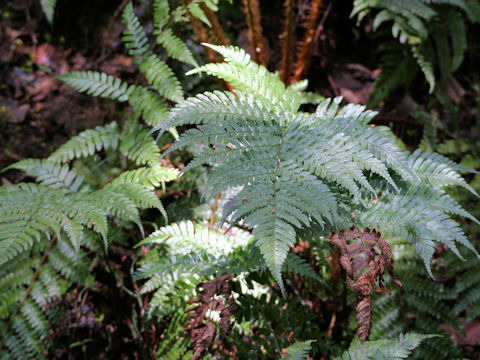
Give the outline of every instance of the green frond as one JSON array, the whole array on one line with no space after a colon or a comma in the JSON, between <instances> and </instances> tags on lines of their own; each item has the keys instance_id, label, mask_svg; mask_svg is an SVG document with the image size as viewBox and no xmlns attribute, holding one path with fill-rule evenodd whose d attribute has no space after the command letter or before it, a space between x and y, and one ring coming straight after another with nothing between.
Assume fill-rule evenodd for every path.
<instances>
[{"instance_id":1,"label":"green frond","mask_svg":"<svg viewBox=\"0 0 480 360\"><path fill-rule=\"evenodd\" d=\"M179 170L158 165L153 167L143 167L133 170L123 172L112 181L112 185L129 184L139 184L148 187L149 189L153 189L158 187L161 185L164 189L166 181L167 182L175 180L178 176L178 171Z\"/></svg>"},{"instance_id":2,"label":"green frond","mask_svg":"<svg viewBox=\"0 0 480 360\"><path fill-rule=\"evenodd\" d=\"M62 166L57 163L50 160L34 159L25 159L9 166L4 170L12 169L16 169L24 171L30 176L36 179L37 182L48 187L55 189L64 189L71 192L78 192L85 178L81 175L77 175L76 171L67 165Z\"/></svg>"},{"instance_id":3,"label":"green frond","mask_svg":"<svg viewBox=\"0 0 480 360\"><path fill-rule=\"evenodd\" d=\"M166 115L169 109L165 103L158 94L141 86L129 85L116 78L108 74L91 71L83 72L71 72L57 77L80 92L84 92L90 95L103 97L122 102L128 101L132 107L134 112L143 117L148 124L153 126L158 124ZM168 84L157 84L160 89L170 97L173 96L178 100L180 99L178 92L182 93L178 86L178 82L169 68L165 65L148 71L149 82L161 81L161 76L167 75L166 79L171 82ZM151 58L154 63L155 55L150 55L147 59ZM162 71L167 71L167 74L163 74ZM142 67L145 71L148 69Z\"/></svg>"},{"instance_id":4,"label":"green frond","mask_svg":"<svg viewBox=\"0 0 480 360\"><path fill-rule=\"evenodd\" d=\"M160 32L162 31L163 27L167 25L168 23L169 18L170 14L170 10L169 1L167 0L155 0L153 4L153 9L154 23L155 29L156 27L155 33Z\"/></svg>"},{"instance_id":5,"label":"green frond","mask_svg":"<svg viewBox=\"0 0 480 360\"><path fill-rule=\"evenodd\" d=\"M137 247L142 245L151 244L164 244L170 247L171 254L186 254L205 251L213 256L218 256L230 254L237 246L245 246L250 240L250 234L239 229L235 229L234 236L230 236L211 230L204 226L199 224L193 224L190 220L176 224L172 224L161 228L153 233L148 237L136 245Z\"/></svg>"},{"instance_id":6,"label":"green frond","mask_svg":"<svg viewBox=\"0 0 480 360\"><path fill-rule=\"evenodd\" d=\"M451 73L458 69L462 62L464 57L464 53L467 48L466 31L464 21L461 14L457 12L453 11L449 13L449 19L448 23L452 45Z\"/></svg>"},{"instance_id":7,"label":"green frond","mask_svg":"<svg viewBox=\"0 0 480 360\"><path fill-rule=\"evenodd\" d=\"M186 99L183 103L179 104L171 110L167 122L160 125L164 128L171 127L175 127L188 124L210 123L217 124L219 118L229 122L234 121L238 118L249 118L254 122L261 122L270 123L274 117L281 117L281 109L259 100L250 95L240 92L236 96L230 92L213 91L215 92L206 92L200 95ZM284 115L288 121L292 118L289 114Z\"/></svg>"},{"instance_id":8,"label":"green frond","mask_svg":"<svg viewBox=\"0 0 480 360\"><path fill-rule=\"evenodd\" d=\"M247 92L259 98L264 99L273 104L278 106L284 110L296 112L301 104L301 94L291 88L285 86L277 75L271 73L263 66L257 64L250 60L250 56L242 49L234 47L229 47L204 44L206 46L218 52L225 57L226 63L211 63L190 71L186 74L193 74L203 72L219 77L228 82L237 89L241 91Z\"/></svg>"},{"instance_id":9,"label":"green frond","mask_svg":"<svg viewBox=\"0 0 480 360\"><path fill-rule=\"evenodd\" d=\"M362 344L358 343L351 345L349 349L340 356L334 359L339 360L353 360L376 359L404 359L408 357L412 351L416 348L426 339L434 337L436 335L422 335L414 333L409 333L405 334L400 334L398 339L385 339L374 341L368 341Z\"/></svg>"},{"instance_id":10,"label":"green frond","mask_svg":"<svg viewBox=\"0 0 480 360\"><path fill-rule=\"evenodd\" d=\"M160 149L152 136L150 130L140 125L132 127L128 133L123 135L119 149L122 154L138 165L143 165L147 164L153 167L158 166L160 158Z\"/></svg>"},{"instance_id":11,"label":"green frond","mask_svg":"<svg viewBox=\"0 0 480 360\"><path fill-rule=\"evenodd\" d=\"M57 0L41 0L41 3L42 9L48 22L51 24L49 25L53 25L53 23L55 8Z\"/></svg>"},{"instance_id":12,"label":"green frond","mask_svg":"<svg viewBox=\"0 0 480 360\"><path fill-rule=\"evenodd\" d=\"M192 16L200 20L210 27L212 26L205 13L200 6L200 3L197 1L191 1L187 6L188 10Z\"/></svg>"},{"instance_id":13,"label":"green frond","mask_svg":"<svg viewBox=\"0 0 480 360\"><path fill-rule=\"evenodd\" d=\"M113 122L104 126L98 126L93 129L87 129L71 139L64 144L53 153L52 153L48 159L57 162L67 162L73 159L90 156L99 151L110 149L114 150L117 148L120 136L116 122Z\"/></svg>"},{"instance_id":14,"label":"green frond","mask_svg":"<svg viewBox=\"0 0 480 360\"><path fill-rule=\"evenodd\" d=\"M65 241L59 236L54 245L47 254L46 260L39 267L42 257L42 252L47 251L44 244L35 245L32 250L19 255L14 259L0 264L0 285L2 289L0 296L0 330L2 334L2 345L0 349L0 355L2 359L8 358L8 353L12 354L14 359L45 359L51 344L48 339L51 332L51 312L46 308L49 303L65 294L70 285L69 281L75 279L79 285L90 286L94 283L89 269L90 261L82 250L75 251L69 241ZM28 295L27 287L31 290ZM70 277L72 273L77 274Z\"/></svg>"},{"instance_id":15,"label":"green frond","mask_svg":"<svg viewBox=\"0 0 480 360\"><path fill-rule=\"evenodd\" d=\"M98 210L81 203L69 204L67 193L47 188L41 185L25 184L20 184L15 186L0 189L0 219L1 223L0 230L0 264L29 249L48 234L45 230L49 230L58 235L62 227L74 245L78 249L82 234L82 224L86 224L94 219L103 220L95 229L105 234L103 227L104 221L103 216Z\"/></svg>"},{"instance_id":16,"label":"green frond","mask_svg":"<svg viewBox=\"0 0 480 360\"><path fill-rule=\"evenodd\" d=\"M415 47L411 47L411 50L413 55L421 69L429 85L429 93L432 93L435 87L435 77L434 73L433 66L430 62L428 62L418 47L414 46Z\"/></svg>"},{"instance_id":17,"label":"green frond","mask_svg":"<svg viewBox=\"0 0 480 360\"><path fill-rule=\"evenodd\" d=\"M94 277L90 272L89 268L90 260L84 251L77 251L71 244L62 237L57 240L56 244L49 254L49 264L57 273L62 275L66 279L85 286L88 287L94 285Z\"/></svg>"},{"instance_id":18,"label":"green frond","mask_svg":"<svg viewBox=\"0 0 480 360\"><path fill-rule=\"evenodd\" d=\"M82 93L86 93L89 95L102 97L123 102L127 101L135 89L135 86L129 85L121 80L105 73L92 71L76 71L57 76L61 80Z\"/></svg>"},{"instance_id":19,"label":"green frond","mask_svg":"<svg viewBox=\"0 0 480 360\"><path fill-rule=\"evenodd\" d=\"M454 185L463 187L477 196L479 196L473 188L467 184L465 180L459 175L457 171L472 172L472 169L462 166L437 153L423 152L418 148L414 153L410 155L408 160L411 168L420 178L424 182L429 184L437 188L448 187L446 186Z\"/></svg>"},{"instance_id":20,"label":"green frond","mask_svg":"<svg viewBox=\"0 0 480 360\"><path fill-rule=\"evenodd\" d=\"M325 286L327 286L326 282L320 277L304 259L295 254L290 252L288 253L283 266L282 272L290 272L302 276L306 278L312 279L320 283Z\"/></svg>"},{"instance_id":21,"label":"green frond","mask_svg":"<svg viewBox=\"0 0 480 360\"><path fill-rule=\"evenodd\" d=\"M466 8L467 6L466 14L472 23L476 23L480 22L480 4L475 0L466 0L465 2Z\"/></svg>"},{"instance_id":22,"label":"green frond","mask_svg":"<svg viewBox=\"0 0 480 360\"><path fill-rule=\"evenodd\" d=\"M99 204L105 213L108 213L117 218L122 220L131 221L137 224L140 229L143 229L141 225L139 212L137 208L137 205L129 195L125 193L124 189L118 187L122 185L117 186L106 186L100 191L98 191L90 195L90 199Z\"/></svg>"},{"instance_id":23,"label":"green frond","mask_svg":"<svg viewBox=\"0 0 480 360\"><path fill-rule=\"evenodd\" d=\"M162 61L155 55L151 55L146 57L140 66L140 71L145 74L145 76L149 84L163 96L175 102L183 102L183 94L181 85L173 72L167 64Z\"/></svg>"},{"instance_id":24,"label":"green frond","mask_svg":"<svg viewBox=\"0 0 480 360\"><path fill-rule=\"evenodd\" d=\"M123 11L122 17L122 21L127 27L122 38L125 43L130 55L135 56L141 57L146 54L149 50L149 46L148 39L134 11L132 3L128 2Z\"/></svg>"},{"instance_id":25,"label":"green frond","mask_svg":"<svg viewBox=\"0 0 480 360\"><path fill-rule=\"evenodd\" d=\"M138 86L129 98L129 103L132 107L135 114L142 117L148 125L152 126L156 126L164 120L170 110L162 98L155 92L147 89L143 87Z\"/></svg>"},{"instance_id":26,"label":"green frond","mask_svg":"<svg viewBox=\"0 0 480 360\"><path fill-rule=\"evenodd\" d=\"M383 235L399 236L409 240L415 244L417 251L424 261L429 274L433 277L430 268L430 264L437 242L445 244L461 258L461 254L457 250L456 242L461 243L477 254L476 250L468 240L457 222L451 219L448 213L468 215L472 218L469 214L443 192L438 192L426 187L414 187L404 193L386 195L384 199L376 204L370 204L364 211L360 212L359 217L364 225L381 231Z\"/></svg>"},{"instance_id":27,"label":"green frond","mask_svg":"<svg viewBox=\"0 0 480 360\"><path fill-rule=\"evenodd\" d=\"M92 229L102 237L106 245L108 224L107 217L111 216L134 222L142 229L138 209L153 208L159 209L166 218L166 213L160 201L152 189L151 185L143 185L139 183L124 183L120 181L115 184L109 183L102 189L95 191L85 191L77 193L71 193L65 190L48 188L43 185L23 184L0 188L0 264L33 247L35 243L48 238L55 233L60 239L62 231L66 233L74 248L77 253L83 240L85 229Z\"/></svg>"},{"instance_id":28,"label":"green frond","mask_svg":"<svg viewBox=\"0 0 480 360\"><path fill-rule=\"evenodd\" d=\"M412 80L418 72L415 59L411 56L406 56L401 53L397 52L394 54L396 57L396 61L390 66L384 68L379 76L375 80L367 103L368 107L375 107L383 101L401 85Z\"/></svg>"},{"instance_id":29,"label":"green frond","mask_svg":"<svg viewBox=\"0 0 480 360\"><path fill-rule=\"evenodd\" d=\"M311 343L315 341L316 340L310 340L308 341L300 342L296 342L296 343L286 348L285 351L286 355L282 358L284 359L289 360L298 360L307 359L311 351Z\"/></svg>"},{"instance_id":30,"label":"green frond","mask_svg":"<svg viewBox=\"0 0 480 360\"><path fill-rule=\"evenodd\" d=\"M167 52L169 56L173 58L196 67L198 65L193 56L191 52L183 41L173 33L173 32L170 28L162 31L158 34L156 39L157 43L163 46Z\"/></svg>"}]
</instances>

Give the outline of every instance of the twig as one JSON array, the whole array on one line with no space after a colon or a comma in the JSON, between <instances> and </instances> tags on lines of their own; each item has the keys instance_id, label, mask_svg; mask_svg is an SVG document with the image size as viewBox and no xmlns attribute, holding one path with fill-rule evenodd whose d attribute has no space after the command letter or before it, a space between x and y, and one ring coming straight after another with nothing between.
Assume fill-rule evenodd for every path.
<instances>
[{"instance_id":1,"label":"twig","mask_svg":"<svg viewBox=\"0 0 480 360\"><path fill-rule=\"evenodd\" d=\"M294 16L293 9L293 0L285 0L285 16L284 31L282 35L283 39L282 49L282 53L280 69L280 76L285 85L289 85L290 76L291 70L292 57L293 49L293 20Z\"/></svg>"},{"instance_id":2,"label":"twig","mask_svg":"<svg viewBox=\"0 0 480 360\"><path fill-rule=\"evenodd\" d=\"M248 35L252 52L253 60L258 63L262 65L266 66L266 62L264 56L264 51L265 45L263 39L263 29L261 23L261 15L258 0L243 0L243 9L246 15L248 28Z\"/></svg>"},{"instance_id":3,"label":"twig","mask_svg":"<svg viewBox=\"0 0 480 360\"><path fill-rule=\"evenodd\" d=\"M315 25L316 25L322 4L322 0L313 0L310 6L308 18L306 24L306 29L305 33L304 38L299 44L299 50L297 53L297 58L296 62L294 66L294 73L291 78L291 82L297 82L302 79L305 74L307 68L311 59L313 46L317 42L313 41L316 39L315 33L316 35Z\"/></svg>"}]
</instances>

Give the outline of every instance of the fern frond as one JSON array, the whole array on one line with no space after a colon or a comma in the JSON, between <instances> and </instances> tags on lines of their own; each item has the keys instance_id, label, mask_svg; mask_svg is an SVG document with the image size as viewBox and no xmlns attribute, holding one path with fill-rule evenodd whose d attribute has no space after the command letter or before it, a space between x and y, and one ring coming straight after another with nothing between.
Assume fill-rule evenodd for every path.
<instances>
[{"instance_id":1,"label":"fern frond","mask_svg":"<svg viewBox=\"0 0 480 360\"><path fill-rule=\"evenodd\" d=\"M153 192L149 186L133 183L129 183L119 184L109 183L101 190L94 195L105 199L104 203L106 207L105 210L114 215L127 215L126 220L134 221L142 232L143 234L143 228L141 224L137 209L144 209L153 208L159 210L167 222L167 215L163 206L157 195ZM106 201L109 197L111 197L111 201ZM119 199L117 204L114 199Z\"/></svg>"},{"instance_id":2,"label":"fern frond","mask_svg":"<svg viewBox=\"0 0 480 360\"><path fill-rule=\"evenodd\" d=\"M446 187L451 185L455 185L463 187L477 196L479 196L476 192L456 171L472 172L474 170L460 165L439 154L427 152L423 152L419 149L409 156L409 164L411 168L420 178L424 182L438 188Z\"/></svg>"},{"instance_id":3,"label":"fern frond","mask_svg":"<svg viewBox=\"0 0 480 360\"><path fill-rule=\"evenodd\" d=\"M113 122L104 126L98 126L94 129L87 129L71 139L64 144L53 153L52 153L48 159L57 162L67 162L73 159L77 158L90 156L99 151L110 149L114 150L117 148L119 140L119 132L116 122Z\"/></svg>"},{"instance_id":4,"label":"fern frond","mask_svg":"<svg viewBox=\"0 0 480 360\"><path fill-rule=\"evenodd\" d=\"M337 360L352 360L375 359L404 359L408 357L412 351L416 348L426 339L434 337L436 335L423 335L412 333L405 334L400 334L398 339L385 339L374 341L368 341L362 344L357 343L350 346L350 348L339 357L335 358Z\"/></svg>"},{"instance_id":5,"label":"fern frond","mask_svg":"<svg viewBox=\"0 0 480 360\"><path fill-rule=\"evenodd\" d=\"M462 62L463 61L464 53L467 47L466 30L464 21L460 13L452 11L449 15L449 19L448 23L452 45L451 73L458 69Z\"/></svg>"},{"instance_id":6,"label":"fern frond","mask_svg":"<svg viewBox=\"0 0 480 360\"><path fill-rule=\"evenodd\" d=\"M4 170L12 169L16 169L24 171L30 176L34 177L38 183L54 189L65 189L71 192L75 192L79 191L84 179L83 175L78 175L76 171L67 165L62 166L50 160L32 159L25 159L9 166Z\"/></svg>"},{"instance_id":7,"label":"fern frond","mask_svg":"<svg viewBox=\"0 0 480 360\"><path fill-rule=\"evenodd\" d=\"M284 263L283 267L282 272L290 272L316 281L320 283L325 286L327 286L326 282L320 277L304 259L299 256L295 254L290 252L287 256Z\"/></svg>"},{"instance_id":8,"label":"fern frond","mask_svg":"<svg viewBox=\"0 0 480 360\"><path fill-rule=\"evenodd\" d=\"M43 237L48 234L47 229L59 235L61 227L67 233L74 246L78 248L82 237L82 224L90 226L92 221L98 220L99 224L94 227L106 237L106 221L103 214L88 204L82 203L69 204L66 200L68 193L46 188L41 185L32 185L20 184L13 187L0 189L0 213L1 217L0 236L0 264L30 248Z\"/></svg>"},{"instance_id":9,"label":"fern frond","mask_svg":"<svg viewBox=\"0 0 480 360\"><path fill-rule=\"evenodd\" d=\"M412 47L411 50L413 55L420 67L429 85L429 93L432 93L435 87L435 77L433 69L433 65L429 62L426 59L423 55L418 47Z\"/></svg>"},{"instance_id":10,"label":"fern frond","mask_svg":"<svg viewBox=\"0 0 480 360\"><path fill-rule=\"evenodd\" d=\"M199 1L191 1L187 6L188 10L193 17L198 19L200 20L208 26L211 27L212 25L205 13L202 9Z\"/></svg>"},{"instance_id":11,"label":"fern frond","mask_svg":"<svg viewBox=\"0 0 480 360\"><path fill-rule=\"evenodd\" d=\"M75 279L79 285L89 286L93 285L93 278L88 268L90 261L82 251L76 252L68 241L64 241L61 237L57 237L54 245L45 249L44 244L35 245L32 249L7 262L0 264L0 285L2 289L0 296L0 329L2 336L0 343L0 357L8 359L10 354L14 354L12 358L19 359L45 359L52 345L48 339L51 329L51 312L45 308L51 301L58 298L64 294L68 288L71 280ZM76 274L71 277L65 277L61 274L69 274L71 270ZM42 253L49 256L42 260ZM75 255L71 258L67 258L68 254ZM67 254L65 247L69 249Z\"/></svg>"},{"instance_id":12,"label":"fern frond","mask_svg":"<svg viewBox=\"0 0 480 360\"><path fill-rule=\"evenodd\" d=\"M49 25L53 25L53 23L55 8L57 0L41 0L41 3L42 9L48 22L51 24Z\"/></svg>"},{"instance_id":13,"label":"fern frond","mask_svg":"<svg viewBox=\"0 0 480 360\"><path fill-rule=\"evenodd\" d=\"M249 242L250 238L249 234L236 229L234 237L230 237L215 231L213 231L202 225L195 225L190 220L176 224L172 224L164 227L158 230L136 245L137 247L142 245L151 244L164 244L171 247L170 253L175 254L186 254L205 251L214 256L218 256L230 254L237 246L244 246Z\"/></svg>"},{"instance_id":14,"label":"fern frond","mask_svg":"<svg viewBox=\"0 0 480 360\"><path fill-rule=\"evenodd\" d=\"M122 21L127 27L122 38L125 43L130 55L134 56L138 56L140 58L144 55L149 51L149 46L148 39L134 11L132 3L128 2L123 11L122 17Z\"/></svg>"},{"instance_id":15,"label":"fern frond","mask_svg":"<svg viewBox=\"0 0 480 360\"><path fill-rule=\"evenodd\" d=\"M197 68L198 65L193 56L191 52L183 41L173 33L171 29L166 29L158 34L156 39L157 43L162 45L165 49L170 57L181 61L191 65Z\"/></svg>"},{"instance_id":16,"label":"fern frond","mask_svg":"<svg viewBox=\"0 0 480 360\"><path fill-rule=\"evenodd\" d=\"M144 73L149 84L163 96L175 102L183 102L183 94L181 85L173 72L167 64L162 61L155 55L150 55L144 59L140 67L140 71Z\"/></svg>"},{"instance_id":17,"label":"fern frond","mask_svg":"<svg viewBox=\"0 0 480 360\"><path fill-rule=\"evenodd\" d=\"M237 89L253 94L270 102L281 107L282 109L295 112L299 108L301 101L301 95L289 88L286 88L278 76L271 73L263 66L254 63L250 61L250 57L244 50L234 47L217 46L203 43L203 45L212 49L218 52L225 57L226 63L215 64L211 63L190 71L186 74L193 74L203 72L219 77L228 82Z\"/></svg>"},{"instance_id":18,"label":"fern frond","mask_svg":"<svg viewBox=\"0 0 480 360\"><path fill-rule=\"evenodd\" d=\"M138 114L138 116L142 116L146 123L151 126L155 126L162 122L167 115L169 110L168 106L165 103L159 95L153 91L147 89L139 86L135 90L129 98L129 103L132 107L134 113Z\"/></svg>"},{"instance_id":19,"label":"fern frond","mask_svg":"<svg viewBox=\"0 0 480 360\"><path fill-rule=\"evenodd\" d=\"M455 243L458 242L466 246L476 254L476 250L466 237L459 224L450 218L446 213L461 214L466 215L463 209L443 192L437 192L429 188L421 187L409 190L404 194L389 194L378 204L369 206L360 216L364 225L378 229L384 234L403 237L415 243L417 250L424 261L429 274L433 277L430 268L430 264L434 251L435 242L440 242L445 244L461 258ZM468 214L469 219L473 217Z\"/></svg>"},{"instance_id":20,"label":"fern frond","mask_svg":"<svg viewBox=\"0 0 480 360\"><path fill-rule=\"evenodd\" d=\"M170 8L168 0L155 0L153 4L154 25L156 29L154 33L158 34L158 33L162 31L163 27L167 25L168 23L169 18L170 14Z\"/></svg>"},{"instance_id":21,"label":"fern frond","mask_svg":"<svg viewBox=\"0 0 480 360\"><path fill-rule=\"evenodd\" d=\"M143 165L147 164L153 167L157 166L159 164L160 156L160 150L157 144L153 138L149 130L141 125L136 125L128 133L123 136L119 149L122 154L127 157L138 165Z\"/></svg>"},{"instance_id":22,"label":"fern frond","mask_svg":"<svg viewBox=\"0 0 480 360\"><path fill-rule=\"evenodd\" d=\"M112 181L112 185L127 184L139 184L148 187L149 189L153 189L160 186L165 187L165 183L174 180L178 177L178 170L176 169L159 166L155 166L153 167L144 167L133 170L123 172Z\"/></svg>"},{"instance_id":23,"label":"fern frond","mask_svg":"<svg viewBox=\"0 0 480 360\"><path fill-rule=\"evenodd\" d=\"M76 71L57 76L58 78L66 83L80 92L94 96L98 96L122 102L128 101L129 97L135 91L135 86L129 85L121 80L105 73L90 71Z\"/></svg>"},{"instance_id":24,"label":"fern frond","mask_svg":"<svg viewBox=\"0 0 480 360\"><path fill-rule=\"evenodd\" d=\"M286 348L284 352L287 354L283 357L283 359L288 360L298 360L307 359L307 358L311 351L311 343L315 341L314 340L310 340L308 341L300 342L296 342L296 343Z\"/></svg>"}]
</instances>

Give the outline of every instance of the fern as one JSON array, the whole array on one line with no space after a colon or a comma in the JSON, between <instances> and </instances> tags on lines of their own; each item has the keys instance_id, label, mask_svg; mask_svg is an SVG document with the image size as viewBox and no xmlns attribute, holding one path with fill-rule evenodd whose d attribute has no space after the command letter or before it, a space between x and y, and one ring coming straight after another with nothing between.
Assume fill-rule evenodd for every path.
<instances>
[{"instance_id":1,"label":"fern","mask_svg":"<svg viewBox=\"0 0 480 360\"><path fill-rule=\"evenodd\" d=\"M155 56L150 56L141 64L140 69L145 75L150 85L158 91L158 93L175 102L181 102L183 98L182 90L179 82L176 78L172 70L163 62Z\"/></svg>"},{"instance_id":2,"label":"fern","mask_svg":"<svg viewBox=\"0 0 480 360\"><path fill-rule=\"evenodd\" d=\"M167 29L158 34L156 41L159 45L160 43L166 50L169 56L173 58L194 66L198 66L198 65L190 51L182 40L175 35L171 29Z\"/></svg>"},{"instance_id":3,"label":"fern","mask_svg":"<svg viewBox=\"0 0 480 360\"><path fill-rule=\"evenodd\" d=\"M285 349L286 354L287 354L284 358L284 359L291 360L297 360L306 359L309 354L311 350L311 345L310 345L312 341L307 341L303 342L298 342L292 345Z\"/></svg>"},{"instance_id":4,"label":"fern","mask_svg":"<svg viewBox=\"0 0 480 360\"><path fill-rule=\"evenodd\" d=\"M213 164L208 183L210 196L238 185L244 187L224 206L222 218L234 224L242 220L251 228L257 244L270 270L283 291L284 287L280 273L290 247L296 243L296 229L311 227L315 223L333 228L349 228L354 221L339 215L345 201L357 210L364 225L407 238L418 243L417 247L429 272L435 241L446 243L456 252L455 240L475 251L456 222L449 217L448 212L458 213L458 204L452 203L448 210L429 200L435 197L435 189L450 185L468 186L456 171L464 169L437 154L416 152L408 157L399 150L391 133L386 128L371 128L367 124L375 114L359 106L350 105L339 110L340 99L320 103L314 115L297 112L301 97L300 92L284 86L279 79L264 68L251 62L249 56L238 48L212 46L227 58L227 64L206 64L193 72L203 71L218 75L236 87L236 96L221 92L205 93L189 99L174 108L163 128L188 124L200 124L184 133L167 153L186 146L203 144L202 149L183 171L205 164ZM423 204L407 202L401 193L424 186L430 189ZM382 190L373 187L372 179L392 188L373 203L368 201ZM338 199L338 191L346 195L345 199Z\"/></svg>"},{"instance_id":5,"label":"fern","mask_svg":"<svg viewBox=\"0 0 480 360\"><path fill-rule=\"evenodd\" d=\"M68 141L53 153L50 155L49 159L56 162L64 162L69 161L75 158L90 156L99 151L109 149L116 150L119 141L119 137L117 124L114 122L105 126L98 126L94 129L88 129Z\"/></svg>"},{"instance_id":6,"label":"fern","mask_svg":"<svg viewBox=\"0 0 480 360\"><path fill-rule=\"evenodd\" d=\"M14 168L25 172L36 179L38 183L54 189L65 189L71 192L81 191L81 187L84 180L83 176L77 174L75 170L66 165L62 166L50 160L31 159L27 159L16 163L4 169L3 171Z\"/></svg>"},{"instance_id":7,"label":"fern","mask_svg":"<svg viewBox=\"0 0 480 360\"><path fill-rule=\"evenodd\" d=\"M133 6L131 2L128 2L124 9L122 17L123 23L127 25L127 29L124 31L124 35L122 39L125 43L130 55L135 56L141 59L149 50L149 46L148 39L139 21L134 12Z\"/></svg>"},{"instance_id":8,"label":"fern","mask_svg":"<svg viewBox=\"0 0 480 360\"><path fill-rule=\"evenodd\" d=\"M126 156L138 165L143 165L147 164L151 166L155 166L158 165L160 157L160 150L148 129L139 125L137 126L133 126L123 137L119 150Z\"/></svg>"},{"instance_id":9,"label":"fern","mask_svg":"<svg viewBox=\"0 0 480 360\"><path fill-rule=\"evenodd\" d=\"M156 29L156 33L160 33L164 27L168 24L168 22L170 14L170 10L169 1L167 0L155 0L153 6L154 25Z\"/></svg>"},{"instance_id":10,"label":"fern","mask_svg":"<svg viewBox=\"0 0 480 360\"><path fill-rule=\"evenodd\" d=\"M374 10L379 10L374 19L372 30L376 31L383 23L392 22L391 29L393 37L398 38L401 48L409 47L412 55L428 83L430 94L435 89L436 83L435 69L438 63L441 83L445 81L460 65L463 60L463 55L466 49L466 31L462 17L464 13L468 15L473 23L477 21L469 4L462 0L450 0L434 1L410 0L401 2L389 0L374 1L364 0L356 0L350 17L356 16L359 23L368 14ZM388 62L382 61L382 68L386 69L391 68L390 74L381 75L375 82L372 97L369 102L372 106L376 105L386 96L381 89L387 87L387 94L403 83L408 82L412 75L403 79L398 76L400 67L391 67ZM402 62L402 68L412 60L404 58Z\"/></svg>"},{"instance_id":11,"label":"fern","mask_svg":"<svg viewBox=\"0 0 480 360\"><path fill-rule=\"evenodd\" d=\"M41 0L41 3L42 9L48 22L51 24L49 25L53 25L54 13L55 12L56 0Z\"/></svg>"},{"instance_id":12,"label":"fern","mask_svg":"<svg viewBox=\"0 0 480 360\"><path fill-rule=\"evenodd\" d=\"M49 240L53 246L47 248L41 244L36 245L32 250L0 265L1 286L3 290L0 296L0 328L2 332L2 338L0 342L0 357L7 359L11 358L20 359L45 359L48 350L52 344L49 338L52 311L47 309L48 304L64 294L71 282L75 282L89 288L95 283L88 268L89 262L84 251L75 252L71 244L60 237ZM45 262L41 259L42 252L49 255Z\"/></svg>"},{"instance_id":13,"label":"fern","mask_svg":"<svg viewBox=\"0 0 480 360\"><path fill-rule=\"evenodd\" d=\"M363 344L357 344L351 345L349 349L339 357L335 358L338 360L383 359L405 359L420 343L426 339L433 337L433 335L421 335L413 333L408 333L404 335L402 333L397 339L391 340L386 340L369 341Z\"/></svg>"}]
</instances>

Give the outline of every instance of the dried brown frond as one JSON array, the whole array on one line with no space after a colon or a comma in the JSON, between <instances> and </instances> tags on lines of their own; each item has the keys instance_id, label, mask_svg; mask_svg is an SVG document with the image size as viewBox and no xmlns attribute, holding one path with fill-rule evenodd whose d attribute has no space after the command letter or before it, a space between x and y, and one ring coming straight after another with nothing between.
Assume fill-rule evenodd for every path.
<instances>
[{"instance_id":1,"label":"dried brown frond","mask_svg":"<svg viewBox=\"0 0 480 360\"><path fill-rule=\"evenodd\" d=\"M331 235L331 242L341 251L340 263L346 273L346 282L349 288L354 292L357 301L356 312L356 319L358 326L357 335L362 342L368 340L370 334L372 313L371 302L371 288L378 292L383 292L387 294L392 294L383 286L383 275L386 268L388 270L397 285L401 286L394 272L392 258L392 251L390 246L376 230L371 231L367 228L362 231L357 228L353 227L349 232L345 230ZM361 239L361 244L352 243L347 244L356 239ZM358 276L357 280L354 279Z\"/></svg>"},{"instance_id":2,"label":"dried brown frond","mask_svg":"<svg viewBox=\"0 0 480 360\"><path fill-rule=\"evenodd\" d=\"M261 24L261 14L258 0L242 0L243 4L243 10L246 16L248 28L248 36L250 44L252 51L252 57L254 61L266 67L266 63L264 55L265 45L263 34L263 28Z\"/></svg>"},{"instance_id":3,"label":"dried brown frond","mask_svg":"<svg viewBox=\"0 0 480 360\"><path fill-rule=\"evenodd\" d=\"M184 330L189 332L191 337L194 353L190 360L202 359L204 352L210 348L217 336L217 324L206 316L208 311L215 311L220 313L220 319L218 323L218 333L219 347L230 356L235 357L236 347L228 345L225 339L232 327L231 319L236 307L228 282L234 276L230 274L226 274L217 279L210 281L204 281L198 285L200 290L197 298L189 301L194 306L186 310L186 312L193 312L186 317L189 319L185 324Z\"/></svg>"},{"instance_id":4,"label":"dried brown frond","mask_svg":"<svg viewBox=\"0 0 480 360\"><path fill-rule=\"evenodd\" d=\"M316 29L322 5L322 0L313 0L310 5L308 12L308 16L305 25L306 30L302 41L298 43L298 48L294 68L294 72L291 78L292 83L302 80L309 65L313 50L313 46L315 42L315 37Z\"/></svg>"},{"instance_id":5,"label":"dried brown frond","mask_svg":"<svg viewBox=\"0 0 480 360\"><path fill-rule=\"evenodd\" d=\"M294 15L293 6L294 4L293 0L285 0L284 5L285 9L284 30L282 34L282 53L280 67L280 76L285 85L289 85L289 83L291 72L292 59L294 50L293 47L294 38L293 37L293 25Z\"/></svg>"}]
</instances>

